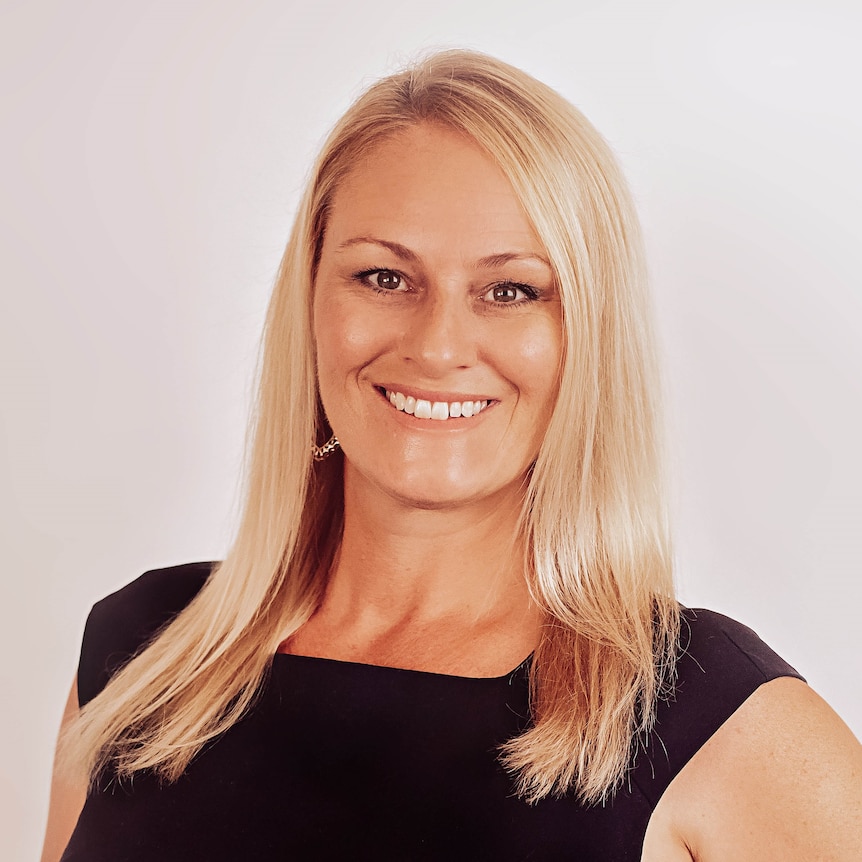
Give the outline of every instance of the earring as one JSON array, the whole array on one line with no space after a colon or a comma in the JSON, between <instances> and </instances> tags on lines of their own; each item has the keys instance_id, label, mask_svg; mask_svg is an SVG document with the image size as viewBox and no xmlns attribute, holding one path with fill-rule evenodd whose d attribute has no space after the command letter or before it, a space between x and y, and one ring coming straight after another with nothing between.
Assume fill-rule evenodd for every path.
<instances>
[{"instance_id":1,"label":"earring","mask_svg":"<svg viewBox=\"0 0 862 862\"><path fill-rule=\"evenodd\" d=\"M313 444L312 451L314 461L323 461L333 452L340 447L340 443L334 434L321 448Z\"/></svg>"}]
</instances>

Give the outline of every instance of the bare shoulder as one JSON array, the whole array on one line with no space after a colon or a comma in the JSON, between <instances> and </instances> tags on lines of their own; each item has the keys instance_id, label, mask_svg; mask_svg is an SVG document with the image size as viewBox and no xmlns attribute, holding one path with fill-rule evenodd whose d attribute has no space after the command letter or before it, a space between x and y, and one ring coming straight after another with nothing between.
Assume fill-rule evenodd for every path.
<instances>
[{"instance_id":1,"label":"bare shoulder","mask_svg":"<svg viewBox=\"0 0 862 862\"><path fill-rule=\"evenodd\" d=\"M858 862L862 845L862 746L839 717L809 686L797 679L780 678L760 686L699 751L672 782L654 811L644 849L644 860L675 860L757 862L814 862Z\"/></svg>"}]
</instances>

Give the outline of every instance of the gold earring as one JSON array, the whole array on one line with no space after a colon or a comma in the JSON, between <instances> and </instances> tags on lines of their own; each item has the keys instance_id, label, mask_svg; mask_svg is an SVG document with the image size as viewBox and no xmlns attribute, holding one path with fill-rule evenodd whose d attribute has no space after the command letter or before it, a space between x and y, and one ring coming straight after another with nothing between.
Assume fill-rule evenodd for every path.
<instances>
[{"instance_id":1,"label":"gold earring","mask_svg":"<svg viewBox=\"0 0 862 862\"><path fill-rule=\"evenodd\" d=\"M313 444L312 449L313 459L316 461L323 461L333 452L341 446L336 436L334 434L321 448Z\"/></svg>"}]
</instances>

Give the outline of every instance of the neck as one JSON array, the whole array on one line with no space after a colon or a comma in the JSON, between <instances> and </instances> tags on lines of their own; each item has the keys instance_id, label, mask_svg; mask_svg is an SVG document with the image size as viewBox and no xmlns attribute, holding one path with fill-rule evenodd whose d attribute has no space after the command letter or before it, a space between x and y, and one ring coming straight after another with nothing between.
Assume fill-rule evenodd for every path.
<instances>
[{"instance_id":1,"label":"neck","mask_svg":"<svg viewBox=\"0 0 862 862\"><path fill-rule=\"evenodd\" d=\"M353 605L353 611L375 609L378 614L396 619L427 619L455 613L465 618L484 618L512 603L522 603L527 595L523 561L523 544L517 536L518 520L523 497L519 490L505 489L495 496L457 506L422 508L394 499L352 474L348 467L345 476L345 520L341 549L329 582L328 601Z\"/></svg>"},{"instance_id":2,"label":"neck","mask_svg":"<svg viewBox=\"0 0 862 862\"><path fill-rule=\"evenodd\" d=\"M529 595L524 572L524 547L516 532L523 498L520 490L507 489L480 501L451 507L421 508L393 498L352 474L349 466L345 471L344 531L340 550L330 575L323 603L311 621L287 645L294 652L469 675L497 675L509 671L536 646L541 618Z\"/></svg>"}]
</instances>

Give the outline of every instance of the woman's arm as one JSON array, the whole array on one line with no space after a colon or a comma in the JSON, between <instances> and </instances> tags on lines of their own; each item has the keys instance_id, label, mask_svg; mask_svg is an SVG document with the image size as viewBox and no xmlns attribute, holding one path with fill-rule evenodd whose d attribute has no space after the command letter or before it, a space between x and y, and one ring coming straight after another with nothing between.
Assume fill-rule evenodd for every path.
<instances>
[{"instance_id":1,"label":"woman's arm","mask_svg":"<svg viewBox=\"0 0 862 862\"><path fill-rule=\"evenodd\" d=\"M72 834L86 797L86 788L75 784L58 774L55 756L55 765L51 788L48 818L45 838L40 862L58 862ZM61 732L78 712L77 682L73 682L61 722Z\"/></svg>"},{"instance_id":2,"label":"woman's arm","mask_svg":"<svg viewBox=\"0 0 862 862\"><path fill-rule=\"evenodd\" d=\"M644 861L653 858L648 854L673 836L678 854L684 850L696 862L814 862L857 862L862 856L862 747L836 713L802 681L783 677L761 686L704 746L674 780L657 807L644 850Z\"/></svg>"}]
</instances>

